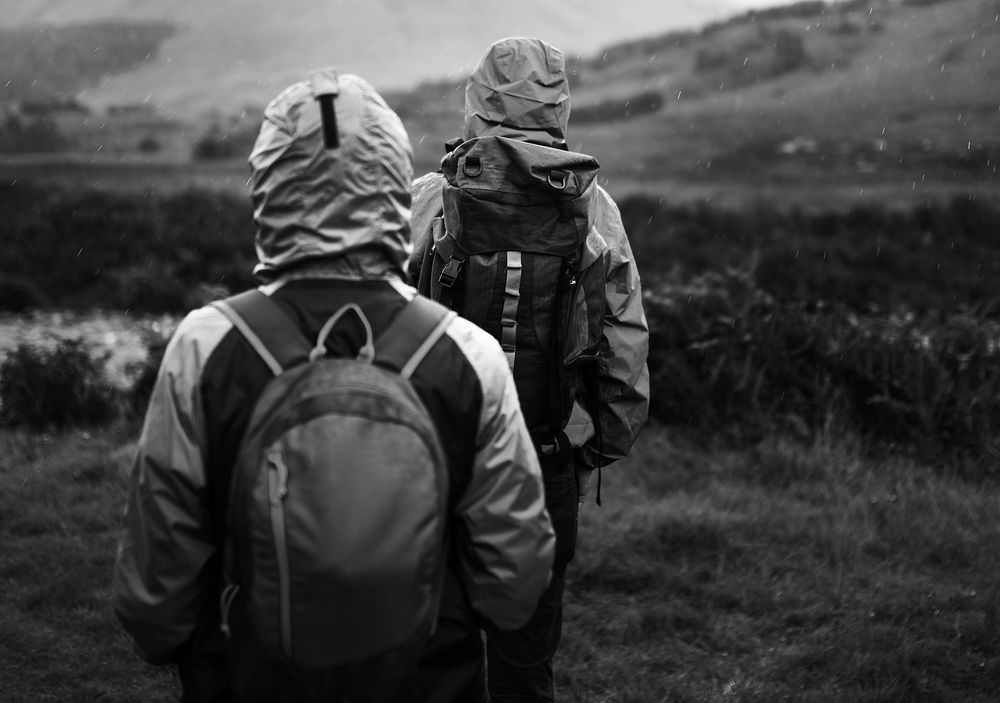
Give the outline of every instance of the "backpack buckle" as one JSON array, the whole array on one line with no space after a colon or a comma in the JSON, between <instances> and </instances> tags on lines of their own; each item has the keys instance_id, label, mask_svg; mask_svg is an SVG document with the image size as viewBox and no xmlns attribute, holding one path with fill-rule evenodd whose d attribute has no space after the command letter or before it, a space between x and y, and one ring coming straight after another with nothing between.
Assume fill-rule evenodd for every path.
<instances>
[{"instance_id":1,"label":"backpack buckle","mask_svg":"<svg viewBox=\"0 0 1000 703\"><path fill-rule=\"evenodd\" d=\"M439 276L439 282L442 287L447 288L451 288L459 277L464 260L452 256L449 260Z\"/></svg>"}]
</instances>

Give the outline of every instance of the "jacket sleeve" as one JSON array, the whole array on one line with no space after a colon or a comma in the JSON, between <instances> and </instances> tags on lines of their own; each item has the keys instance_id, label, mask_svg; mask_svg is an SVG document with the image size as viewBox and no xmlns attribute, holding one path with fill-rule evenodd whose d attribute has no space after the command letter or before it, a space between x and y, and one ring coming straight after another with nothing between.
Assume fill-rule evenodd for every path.
<instances>
[{"instance_id":1,"label":"jacket sleeve","mask_svg":"<svg viewBox=\"0 0 1000 703\"><path fill-rule=\"evenodd\" d=\"M133 639L137 654L151 663L168 663L176 658L179 648L191 637L215 581L208 564L216 552L208 506L204 452L206 432L198 381L209 349L229 328L229 323L213 311L204 308L194 312L182 321L167 347L150 400L131 475L121 536L113 576L113 605L116 616Z\"/></svg>"},{"instance_id":2,"label":"jacket sleeve","mask_svg":"<svg viewBox=\"0 0 1000 703\"><path fill-rule=\"evenodd\" d=\"M606 282L606 304L604 325L599 356L590 383L589 418L583 408L575 407L574 423L583 415L585 424L593 423L593 432L582 446L580 458L584 466L591 469L607 465L626 456L647 419L649 400L649 374L647 364L649 331L643 308L639 273L616 204L602 188L597 188L592 215L592 224L607 242L610 249L610 261Z\"/></svg>"},{"instance_id":3,"label":"jacket sleeve","mask_svg":"<svg viewBox=\"0 0 1000 703\"><path fill-rule=\"evenodd\" d=\"M458 534L458 552L467 590L474 610L501 630L516 629L528 621L549 581L555 546L555 537L546 508L540 466L522 414L512 375L500 346L492 336L464 320L457 319L449 332L477 372L483 390L483 400L476 439L476 452L470 480L456 507L462 527Z\"/></svg>"},{"instance_id":4,"label":"jacket sleeve","mask_svg":"<svg viewBox=\"0 0 1000 703\"><path fill-rule=\"evenodd\" d=\"M429 173L415 180L411 187L411 235L413 250L407 262L407 273L410 285L417 286L422 262L430 245L432 224L433 219L441 215L443 211L441 196L444 180L440 173Z\"/></svg>"}]
</instances>

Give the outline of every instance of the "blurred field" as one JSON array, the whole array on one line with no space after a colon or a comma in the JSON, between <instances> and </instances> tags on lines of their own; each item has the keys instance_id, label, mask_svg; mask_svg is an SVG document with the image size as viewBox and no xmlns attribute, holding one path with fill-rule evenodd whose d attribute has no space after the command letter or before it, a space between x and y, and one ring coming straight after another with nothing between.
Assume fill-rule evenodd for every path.
<instances>
[{"instance_id":1,"label":"blurred field","mask_svg":"<svg viewBox=\"0 0 1000 703\"><path fill-rule=\"evenodd\" d=\"M762 205L784 209L798 208L813 211L844 211L853 207L884 206L902 210L928 204L943 204L957 197L972 197L990 202L1000 202L1000 181L952 174L925 176L861 174L846 178L841 174L792 168L782 173L765 173L756 178L728 174L681 174L642 175L629 164L608 157L598 181L617 200L632 195L650 196L673 205L698 204L740 211ZM75 159L55 157L0 158L0 183L36 183L68 190L97 190L131 194L167 195L191 189L219 191L245 198L246 208L250 209L247 185L249 171L244 158L203 162L172 162L159 160ZM435 171L444 146L418 154L414 173L419 174ZM615 154L611 144L602 153Z\"/></svg>"}]
</instances>

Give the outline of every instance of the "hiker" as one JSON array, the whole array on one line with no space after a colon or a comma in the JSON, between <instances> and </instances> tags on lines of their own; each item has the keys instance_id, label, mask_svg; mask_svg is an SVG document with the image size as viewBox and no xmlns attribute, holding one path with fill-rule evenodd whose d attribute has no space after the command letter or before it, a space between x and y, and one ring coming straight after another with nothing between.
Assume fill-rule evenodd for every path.
<instances>
[{"instance_id":1,"label":"hiker","mask_svg":"<svg viewBox=\"0 0 1000 703\"><path fill-rule=\"evenodd\" d=\"M492 44L466 84L464 138L450 141L439 172L423 176L412 185L414 248L408 266L411 279L423 293L443 302L491 332L500 341L513 370L521 404L541 462L548 509L557 535L553 578L529 624L514 632L500 632L485 622L488 690L492 702L554 700L552 661L561 636L565 574L576 548L578 518L595 471L625 457L647 417L649 384L647 365L648 329L642 307L639 276L616 204L595 181L598 164L592 157L570 151L565 143L570 107L564 58L558 49L536 38L508 38ZM449 602L447 592L439 625L421 668L433 701L471 701L484 670L480 635L457 596ZM455 688L460 680L469 684L464 694Z\"/></svg>"},{"instance_id":2,"label":"hiker","mask_svg":"<svg viewBox=\"0 0 1000 703\"><path fill-rule=\"evenodd\" d=\"M402 123L363 79L325 69L286 89L269 104L249 160L260 287L195 310L182 319L165 352L139 439L113 578L113 608L143 660L178 666L184 701L416 701L416 661L433 626L445 577L458 581L476 615L504 630L527 622L550 578L555 539L545 507L540 470L504 354L493 337L402 283L408 247L412 150ZM453 566L444 574L445 544L451 541Z\"/></svg>"}]
</instances>

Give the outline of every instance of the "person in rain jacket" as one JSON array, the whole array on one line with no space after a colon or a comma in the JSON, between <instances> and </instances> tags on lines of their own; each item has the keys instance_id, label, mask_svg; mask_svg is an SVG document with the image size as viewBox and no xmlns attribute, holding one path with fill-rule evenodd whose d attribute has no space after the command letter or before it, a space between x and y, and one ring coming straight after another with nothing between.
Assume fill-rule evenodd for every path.
<instances>
[{"instance_id":1,"label":"person in rain jacket","mask_svg":"<svg viewBox=\"0 0 1000 703\"><path fill-rule=\"evenodd\" d=\"M273 374L220 310L210 305L190 312L180 323L167 348L149 404L132 473L113 581L113 609L145 661L178 666L185 701L286 700L416 701L414 665L378 662L328 674L307 691L297 675L278 660L241 670L227 659L227 644L220 633L220 563L229 478L240 438L256 399ZM398 117L363 79L323 70L319 77L340 87L334 106L340 146L325 149L321 113L308 81L290 86L269 104L249 160L260 288L287 310L313 340L322 324L346 303L357 303L378 335L416 293L402 281L409 244L411 145ZM458 317L410 378L440 433L448 463L451 540L459 546L459 566L455 574L478 616L500 628L516 628L528 620L549 579L555 538L545 509L540 469L518 405L513 380L499 345L487 334ZM337 343L343 353L356 353L364 332L345 325Z\"/></svg>"},{"instance_id":2,"label":"person in rain jacket","mask_svg":"<svg viewBox=\"0 0 1000 703\"><path fill-rule=\"evenodd\" d=\"M606 306L599 358L591 370L597 389L595 402L575 405L566 433L574 450L568 460L558 451L554 460L542 460L548 508L556 531L557 545L552 581L531 621L523 629L508 633L492 631L487 622L486 665L491 701L550 701L554 699L552 659L560 641L565 570L575 553L578 514L594 470L625 457L647 418L649 387L647 364L648 329L641 302L640 278L616 204L603 188L595 186L589 208L590 226L610 252L605 289ZM551 167L552 149L567 151L566 135L570 109L569 92L562 52L536 38L508 38L492 44L468 81L465 94L464 139L496 135L542 146ZM478 630L456 596L443 609L438 630L424 663L424 676L437 683L428 687L437 693L425 700L475 700L483 667ZM439 172L420 177L412 186L414 247L408 266L411 280L417 280L426 249L430 245L433 219L442 215L443 174Z\"/></svg>"}]
</instances>

